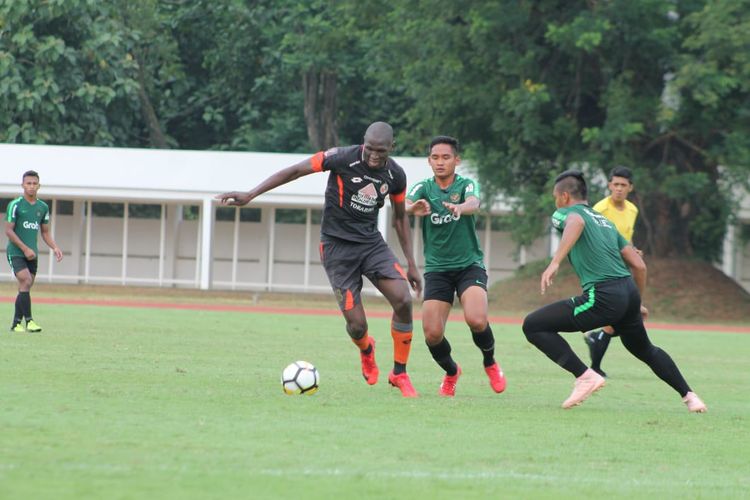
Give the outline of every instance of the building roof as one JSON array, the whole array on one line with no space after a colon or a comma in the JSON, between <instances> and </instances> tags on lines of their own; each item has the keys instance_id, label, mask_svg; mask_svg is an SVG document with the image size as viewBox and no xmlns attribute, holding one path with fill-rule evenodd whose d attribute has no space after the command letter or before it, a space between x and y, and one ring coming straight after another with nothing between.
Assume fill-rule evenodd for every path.
<instances>
[{"instance_id":1,"label":"building roof","mask_svg":"<svg viewBox=\"0 0 750 500\"><path fill-rule=\"evenodd\" d=\"M3 166L0 170L0 196L20 196L21 174L30 169L40 173L41 198L61 197L70 199L119 200L150 202L176 201L194 202L210 198L221 192L250 189L275 172L309 157L303 154L139 149L34 145L0 144L0 156ZM327 175L309 175L279 187L259 197L254 203L261 205L323 206ZM405 170L410 183L433 175L425 158L394 157Z\"/></svg>"}]
</instances>

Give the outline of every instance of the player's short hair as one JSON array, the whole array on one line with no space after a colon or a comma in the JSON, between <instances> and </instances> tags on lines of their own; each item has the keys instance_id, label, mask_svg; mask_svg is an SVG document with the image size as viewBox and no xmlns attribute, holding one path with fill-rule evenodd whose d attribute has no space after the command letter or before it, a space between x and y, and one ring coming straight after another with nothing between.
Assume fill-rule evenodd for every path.
<instances>
[{"instance_id":1,"label":"player's short hair","mask_svg":"<svg viewBox=\"0 0 750 500\"><path fill-rule=\"evenodd\" d=\"M32 170L25 171L22 177L22 182L24 181L26 177L36 177L38 181L39 179L39 175L36 171Z\"/></svg>"},{"instance_id":2,"label":"player's short hair","mask_svg":"<svg viewBox=\"0 0 750 500\"><path fill-rule=\"evenodd\" d=\"M612 181L613 177L621 177L626 179L632 184L633 180L632 179L633 175L631 170L624 166L615 166L611 171L609 177L609 181Z\"/></svg>"},{"instance_id":3,"label":"player's short hair","mask_svg":"<svg viewBox=\"0 0 750 500\"><path fill-rule=\"evenodd\" d=\"M581 200L587 199L587 186L582 172L578 170L567 170L557 176L555 180L555 187L560 191L569 193L574 199Z\"/></svg>"},{"instance_id":4,"label":"player's short hair","mask_svg":"<svg viewBox=\"0 0 750 500\"><path fill-rule=\"evenodd\" d=\"M430 154L434 146L440 144L445 144L450 145L453 151L454 155L458 155L460 151L460 147L459 142L456 138L449 136L445 135L441 135L433 138L430 143L428 150L428 154Z\"/></svg>"}]
</instances>

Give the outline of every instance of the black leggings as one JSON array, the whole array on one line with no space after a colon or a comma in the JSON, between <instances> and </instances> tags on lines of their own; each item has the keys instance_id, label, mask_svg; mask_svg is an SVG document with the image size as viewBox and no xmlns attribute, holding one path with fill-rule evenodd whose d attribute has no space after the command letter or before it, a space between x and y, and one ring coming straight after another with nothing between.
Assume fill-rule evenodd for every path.
<instances>
[{"instance_id":1,"label":"black leggings","mask_svg":"<svg viewBox=\"0 0 750 500\"><path fill-rule=\"evenodd\" d=\"M623 344L629 352L649 366L658 377L664 381L684 397L691 390L673 360L667 353L651 343L644 325L640 310L640 295L632 278L624 278L597 284L580 296L547 305L529 314L524 320L523 331L528 341L534 345L552 360L577 377L584 373L587 367L558 332L569 332L586 331L611 324L619 334Z\"/></svg>"}]
</instances>

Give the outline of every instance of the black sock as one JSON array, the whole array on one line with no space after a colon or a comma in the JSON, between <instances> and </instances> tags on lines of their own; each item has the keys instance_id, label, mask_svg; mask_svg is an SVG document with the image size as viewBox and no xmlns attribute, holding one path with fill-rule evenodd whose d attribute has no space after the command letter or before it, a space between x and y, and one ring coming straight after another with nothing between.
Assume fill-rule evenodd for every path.
<instances>
[{"instance_id":1,"label":"black sock","mask_svg":"<svg viewBox=\"0 0 750 500\"><path fill-rule=\"evenodd\" d=\"M445 371L447 375L452 376L456 375L458 368L451 356L451 346L446 337L444 337L437 345L431 345L427 344L429 350L433 358Z\"/></svg>"},{"instance_id":2,"label":"black sock","mask_svg":"<svg viewBox=\"0 0 750 500\"><path fill-rule=\"evenodd\" d=\"M15 303L15 307L13 323L13 328L22 321L23 317L22 300L21 296L21 292L19 292L16 298Z\"/></svg>"},{"instance_id":3,"label":"black sock","mask_svg":"<svg viewBox=\"0 0 750 500\"><path fill-rule=\"evenodd\" d=\"M605 330L600 330L591 334L591 337L594 341L594 347L596 348L590 350L592 360L591 367L599 370L602 359L608 348L612 336L603 331Z\"/></svg>"},{"instance_id":4,"label":"black sock","mask_svg":"<svg viewBox=\"0 0 750 500\"><path fill-rule=\"evenodd\" d=\"M481 351L483 355L483 364L485 368L491 366L495 363L494 354L494 336L491 328L488 322L488 324L484 331L478 332L472 331L472 337L475 344Z\"/></svg>"},{"instance_id":5,"label":"black sock","mask_svg":"<svg viewBox=\"0 0 750 500\"><path fill-rule=\"evenodd\" d=\"M394 375L398 375L406 372L406 365L402 363L394 362L394 367L393 371Z\"/></svg>"},{"instance_id":6,"label":"black sock","mask_svg":"<svg viewBox=\"0 0 750 500\"><path fill-rule=\"evenodd\" d=\"M27 322L32 319L31 310L31 305L30 292L26 291L27 292L19 292L17 300L18 302L20 299L21 314L25 318Z\"/></svg>"}]
</instances>

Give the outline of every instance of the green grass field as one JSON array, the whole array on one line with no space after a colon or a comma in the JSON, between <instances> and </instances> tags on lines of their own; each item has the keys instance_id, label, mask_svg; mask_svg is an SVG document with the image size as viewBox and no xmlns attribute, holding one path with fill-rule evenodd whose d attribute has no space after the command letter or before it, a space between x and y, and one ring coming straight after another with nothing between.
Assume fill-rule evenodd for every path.
<instances>
[{"instance_id":1,"label":"green grass field","mask_svg":"<svg viewBox=\"0 0 750 500\"><path fill-rule=\"evenodd\" d=\"M345 335L342 318L40 304L34 318L46 328L42 334L0 333L0 498L485 498L675 497L746 498L750 489L750 380L747 360L750 334L652 331L652 339L673 356L690 383L710 407L706 415L689 414L677 395L614 340L604 366L610 374L608 385L582 406L566 412L558 407L572 387L572 378L526 342L518 326L496 326L497 350L509 381L508 391L498 396L489 390L476 350L464 325L450 322L448 334L464 372L455 399L441 399L436 394L441 375L420 338L413 346L410 373L421 398L406 401L384 380L392 355L387 320L371 319L369 328L378 341L381 382L367 387L359 373L359 356ZM278 379L283 366L297 359L312 361L321 372L321 390L313 396L284 396ZM566 337L582 356L586 351L579 333Z\"/></svg>"}]
</instances>

